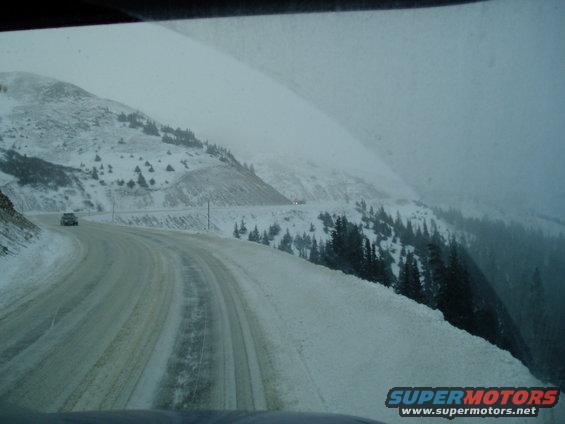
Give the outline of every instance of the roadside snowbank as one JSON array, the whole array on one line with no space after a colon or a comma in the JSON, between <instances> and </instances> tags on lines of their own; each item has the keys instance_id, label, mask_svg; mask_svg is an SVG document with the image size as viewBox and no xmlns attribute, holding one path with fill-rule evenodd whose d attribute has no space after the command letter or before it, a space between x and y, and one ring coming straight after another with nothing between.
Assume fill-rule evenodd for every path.
<instances>
[{"instance_id":1,"label":"roadside snowbank","mask_svg":"<svg viewBox=\"0 0 565 424\"><path fill-rule=\"evenodd\" d=\"M52 231L43 229L36 239L25 248L20 249L17 254L0 257L0 309L12 302L12 301L25 295L49 280L49 276L59 267L60 261L69 257L74 248L74 244L72 240Z\"/></svg>"},{"instance_id":2,"label":"roadside snowbank","mask_svg":"<svg viewBox=\"0 0 565 424\"><path fill-rule=\"evenodd\" d=\"M541 386L524 365L508 353L481 339L456 328L444 321L442 314L395 294L391 289L315 265L293 256L252 242L223 239L202 235L197 238L225 263L238 278L241 291L264 333L267 345L268 363L262 373L278 383L268 407L308 411L324 411L364 416L390 423L408 421L399 417L397 409L385 409L384 403L388 389L398 386ZM564 422L563 407L556 410L541 410L539 422ZM530 422L526 419L521 420L504 419L505 422ZM446 421L426 418L425 423ZM477 422L458 418L458 422Z\"/></svg>"}]
</instances>

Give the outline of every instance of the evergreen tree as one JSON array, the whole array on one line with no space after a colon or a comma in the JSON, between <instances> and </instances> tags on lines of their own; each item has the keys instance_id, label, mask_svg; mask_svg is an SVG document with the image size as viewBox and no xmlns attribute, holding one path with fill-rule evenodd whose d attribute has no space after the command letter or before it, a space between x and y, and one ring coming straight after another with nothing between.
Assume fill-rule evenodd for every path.
<instances>
[{"instance_id":1,"label":"evergreen tree","mask_svg":"<svg viewBox=\"0 0 565 424\"><path fill-rule=\"evenodd\" d=\"M422 260L422 275L421 273L422 281L422 292L424 299L424 303L432 308L436 307L435 305L432 280L430 263L429 258L427 254L421 256Z\"/></svg>"},{"instance_id":2,"label":"evergreen tree","mask_svg":"<svg viewBox=\"0 0 565 424\"><path fill-rule=\"evenodd\" d=\"M334 227L334 223L332 218L330 214L327 212L323 212L318 215L318 219L322 220L323 226L323 231L328 234L330 228Z\"/></svg>"},{"instance_id":3,"label":"evergreen tree","mask_svg":"<svg viewBox=\"0 0 565 424\"><path fill-rule=\"evenodd\" d=\"M141 172L138 175L138 180L137 182L140 187L147 188L148 186L147 182L146 182L145 178Z\"/></svg>"},{"instance_id":4,"label":"evergreen tree","mask_svg":"<svg viewBox=\"0 0 565 424\"><path fill-rule=\"evenodd\" d=\"M321 239L318 245L319 255L319 259L318 263L325 266L329 266L326 257L326 245Z\"/></svg>"},{"instance_id":5,"label":"evergreen tree","mask_svg":"<svg viewBox=\"0 0 565 424\"><path fill-rule=\"evenodd\" d=\"M241 220L239 232L241 234L246 234L247 232L247 228L245 224L243 217Z\"/></svg>"},{"instance_id":6,"label":"evergreen tree","mask_svg":"<svg viewBox=\"0 0 565 424\"><path fill-rule=\"evenodd\" d=\"M320 261L320 253L318 248L318 244L315 238L312 241L312 246L310 250L309 259L309 261L318 264Z\"/></svg>"},{"instance_id":7,"label":"evergreen tree","mask_svg":"<svg viewBox=\"0 0 565 424\"><path fill-rule=\"evenodd\" d=\"M233 236L238 239L240 238L240 234L237 223L235 223L234 231L233 232Z\"/></svg>"},{"instance_id":8,"label":"evergreen tree","mask_svg":"<svg viewBox=\"0 0 565 424\"><path fill-rule=\"evenodd\" d=\"M261 239L261 243L268 246L269 244L270 246L270 240L267 232L264 229Z\"/></svg>"},{"instance_id":9,"label":"evergreen tree","mask_svg":"<svg viewBox=\"0 0 565 424\"><path fill-rule=\"evenodd\" d=\"M423 235L426 240L427 240L431 237L430 236L427 225L426 220L424 220L423 225Z\"/></svg>"},{"instance_id":10,"label":"evergreen tree","mask_svg":"<svg viewBox=\"0 0 565 424\"><path fill-rule=\"evenodd\" d=\"M365 236L363 247L363 259L359 275L362 278L371 281L375 281L375 277L374 272L375 264L374 251L371 246L369 239Z\"/></svg>"},{"instance_id":11,"label":"evergreen tree","mask_svg":"<svg viewBox=\"0 0 565 424\"><path fill-rule=\"evenodd\" d=\"M143 132L146 134L156 136L160 136L160 134L157 125L152 121L148 121L143 127Z\"/></svg>"},{"instance_id":12,"label":"evergreen tree","mask_svg":"<svg viewBox=\"0 0 565 424\"><path fill-rule=\"evenodd\" d=\"M442 252L440 246L433 242L428 243L428 261L430 276L430 282L428 304L433 308L442 308L444 302L446 286L446 271L442 256Z\"/></svg>"},{"instance_id":13,"label":"evergreen tree","mask_svg":"<svg viewBox=\"0 0 565 424\"><path fill-rule=\"evenodd\" d=\"M379 247L378 249L379 251L378 259L379 263L379 270L380 272L377 278L379 282L388 287L392 286L395 281L395 277L390 266L395 262L390 252Z\"/></svg>"},{"instance_id":14,"label":"evergreen tree","mask_svg":"<svg viewBox=\"0 0 565 424\"><path fill-rule=\"evenodd\" d=\"M539 267L536 267L533 273L529 289L529 301L531 313L532 329L533 327L535 333L543 332L544 314L545 309L544 306L544 290L541 278Z\"/></svg>"},{"instance_id":15,"label":"evergreen tree","mask_svg":"<svg viewBox=\"0 0 565 424\"><path fill-rule=\"evenodd\" d=\"M294 241L294 245L297 250L298 250L299 256L300 257L306 259L307 259L307 255L306 253L311 247L312 241L310 236L304 232L302 235L298 234L295 236Z\"/></svg>"},{"instance_id":16,"label":"evergreen tree","mask_svg":"<svg viewBox=\"0 0 565 424\"><path fill-rule=\"evenodd\" d=\"M248 240L251 241L256 242L260 242L261 237L257 227L256 224L254 228L250 233L249 231Z\"/></svg>"},{"instance_id":17,"label":"evergreen tree","mask_svg":"<svg viewBox=\"0 0 565 424\"><path fill-rule=\"evenodd\" d=\"M277 223L275 223L271 225L270 224L268 233L269 239L269 240L273 240L275 236L276 236L280 233L281 229L280 225Z\"/></svg>"},{"instance_id":18,"label":"evergreen tree","mask_svg":"<svg viewBox=\"0 0 565 424\"><path fill-rule=\"evenodd\" d=\"M406 293L406 282L407 278L405 275L406 268L405 267L405 262L403 257L399 257L398 266L399 271L398 275L398 279L394 285L393 287L395 292L398 294L402 294Z\"/></svg>"},{"instance_id":19,"label":"evergreen tree","mask_svg":"<svg viewBox=\"0 0 565 424\"><path fill-rule=\"evenodd\" d=\"M412 252L409 252L406 257L406 261L400 264L400 272L398 282L396 288L397 293L401 294L414 300L422 304L424 299L420 279L420 274L416 260Z\"/></svg>"},{"instance_id":20,"label":"evergreen tree","mask_svg":"<svg viewBox=\"0 0 565 424\"><path fill-rule=\"evenodd\" d=\"M291 235L290 234L288 228L286 232L283 236L279 244L278 249L282 251L284 251L288 253L293 254L292 244L293 240Z\"/></svg>"},{"instance_id":21,"label":"evergreen tree","mask_svg":"<svg viewBox=\"0 0 565 424\"><path fill-rule=\"evenodd\" d=\"M455 240L451 240L449 246L449 256L446 271L445 288L439 301L439 307L448 321L459 328L470 329L473 325L473 303L470 276L460 258L457 245Z\"/></svg>"},{"instance_id":22,"label":"evergreen tree","mask_svg":"<svg viewBox=\"0 0 565 424\"><path fill-rule=\"evenodd\" d=\"M414 300L420 303L424 303L425 299L423 292L421 281L421 275L418 267L418 263L413 254L411 254L410 276L410 283L408 292L408 296Z\"/></svg>"}]
</instances>

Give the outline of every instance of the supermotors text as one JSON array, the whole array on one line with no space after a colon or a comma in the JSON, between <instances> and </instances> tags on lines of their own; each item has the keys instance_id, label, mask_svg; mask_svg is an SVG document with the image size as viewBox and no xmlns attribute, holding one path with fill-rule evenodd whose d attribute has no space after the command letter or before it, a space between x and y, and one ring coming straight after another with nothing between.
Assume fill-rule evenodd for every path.
<instances>
[{"instance_id":1,"label":"supermotors text","mask_svg":"<svg viewBox=\"0 0 565 424\"><path fill-rule=\"evenodd\" d=\"M534 417L538 415L540 408L551 408L557 404L560 392L558 388L550 387L431 387L396 387L389 390L385 404L389 408L398 408L400 417L422 417L427 416L448 418L465 417Z\"/></svg>"}]
</instances>

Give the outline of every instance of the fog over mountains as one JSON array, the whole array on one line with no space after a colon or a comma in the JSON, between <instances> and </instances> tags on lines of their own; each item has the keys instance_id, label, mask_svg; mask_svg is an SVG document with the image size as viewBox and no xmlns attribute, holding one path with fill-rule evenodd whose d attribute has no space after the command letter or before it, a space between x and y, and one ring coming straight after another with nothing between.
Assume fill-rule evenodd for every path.
<instances>
[{"instance_id":1,"label":"fog over mountains","mask_svg":"<svg viewBox=\"0 0 565 424\"><path fill-rule=\"evenodd\" d=\"M287 86L341 124L366 146L374 151L428 201L439 201L467 207L476 202L510 210L520 208L562 217L565 210L565 191L559 181L564 180L565 145L564 141L565 51L562 41L565 37L565 3L559 0L535 1L493 0L457 6L406 10L269 16L173 22L165 25L239 59Z\"/></svg>"},{"instance_id":2,"label":"fog over mountains","mask_svg":"<svg viewBox=\"0 0 565 424\"><path fill-rule=\"evenodd\" d=\"M377 186L378 191L404 198L416 197L413 190L384 163L379 156L362 145L351 133L287 88L236 60L161 26L153 24L139 24L24 32L5 34L0 41L0 52L8 59L1 65L4 70L26 70L74 84L100 97L113 99L135 108L161 122L184 128L189 127L201 139L229 148L241 162L253 163L261 177L271 184L276 180L270 174L261 175L260 161L276 156L294 165L303 163L302 170L311 178L308 163L314 163L325 174L337 171L350 182L359 178ZM312 198L312 187L307 187L287 194L291 196ZM338 196L358 197L364 193L334 193ZM373 197L375 190L371 189L364 197ZM58 58L46 62L41 57Z\"/></svg>"},{"instance_id":3,"label":"fog over mountains","mask_svg":"<svg viewBox=\"0 0 565 424\"><path fill-rule=\"evenodd\" d=\"M209 199L216 206L289 204L291 199L297 201L348 201L361 198L400 198L410 191L400 183L395 186L395 176L386 167L375 160L376 171L382 175L388 174L389 179L376 178L365 170L366 180L337 167L331 167L322 161L290 154L259 153L242 154L250 163L241 162L224 147L201 140L188 128L175 128L155 121L146 115L120 103L100 98L75 85L40 75L22 72L0 73L0 85L5 88L0 97L0 186L14 201L19 209L32 210L108 210L114 207L122 209L174 208L205 205Z\"/></svg>"}]
</instances>

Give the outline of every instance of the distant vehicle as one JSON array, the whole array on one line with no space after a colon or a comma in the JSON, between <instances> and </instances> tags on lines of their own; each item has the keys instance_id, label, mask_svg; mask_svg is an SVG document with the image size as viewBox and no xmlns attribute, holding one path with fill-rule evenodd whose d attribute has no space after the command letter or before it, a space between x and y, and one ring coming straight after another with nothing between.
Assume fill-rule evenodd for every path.
<instances>
[{"instance_id":1,"label":"distant vehicle","mask_svg":"<svg viewBox=\"0 0 565 424\"><path fill-rule=\"evenodd\" d=\"M65 226L78 226L78 220L77 216L73 213L63 213L63 214L60 220L60 225Z\"/></svg>"}]
</instances>

